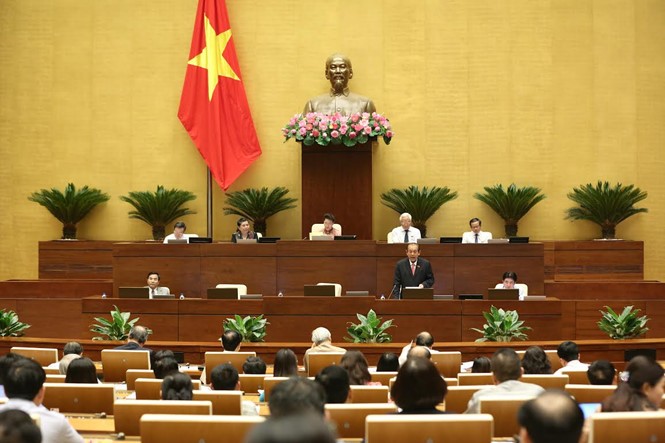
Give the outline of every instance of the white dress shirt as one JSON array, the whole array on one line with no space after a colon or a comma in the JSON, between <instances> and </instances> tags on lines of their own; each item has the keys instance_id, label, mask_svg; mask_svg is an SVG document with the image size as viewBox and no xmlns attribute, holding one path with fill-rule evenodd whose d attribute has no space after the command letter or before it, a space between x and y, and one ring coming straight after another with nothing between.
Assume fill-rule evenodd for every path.
<instances>
[{"instance_id":1,"label":"white dress shirt","mask_svg":"<svg viewBox=\"0 0 665 443\"><path fill-rule=\"evenodd\" d=\"M169 288L167 287L157 286L159 287L154 288L154 290L152 289L148 286L145 287L148 289L149 295L149 299L152 299L154 294L159 295L168 295L171 293Z\"/></svg>"},{"instance_id":2,"label":"white dress shirt","mask_svg":"<svg viewBox=\"0 0 665 443\"><path fill-rule=\"evenodd\" d=\"M559 369L555 372L555 375L560 375L566 372L571 371L584 371L588 370L589 364L583 363L578 360L573 360L568 362L565 366Z\"/></svg>"},{"instance_id":3,"label":"white dress shirt","mask_svg":"<svg viewBox=\"0 0 665 443\"><path fill-rule=\"evenodd\" d=\"M480 400L482 397L493 396L504 396L508 398L516 396L531 396L536 397L545 390L541 386L529 383L525 383L518 380L508 380L496 385L487 387L475 392L469 402L465 413L480 413Z\"/></svg>"},{"instance_id":4,"label":"white dress shirt","mask_svg":"<svg viewBox=\"0 0 665 443\"><path fill-rule=\"evenodd\" d=\"M83 443L84 439L77 433L62 414L55 412L49 410L42 405L38 406L32 401L16 398L12 398L5 404L0 407L0 412L12 409L18 409L30 414L35 414L39 416L42 436L42 443Z\"/></svg>"},{"instance_id":5,"label":"white dress shirt","mask_svg":"<svg viewBox=\"0 0 665 443\"><path fill-rule=\"evenodd\" d=\"M404 243L405 230L402 226L398 226L391 231L391 235L392 243ZM408 239L409 239L408 243L417 243L417 240L421 238L421 234L418 228L411 226L408 230Z\"/></svg>"},{"instance_id":6,"label":"white dress shirt","mask_svg":"<svg viewBox=\"0 0 665 443\"><path fill-rule=\"evenodd\" d=\"M475 238L475 234L473 231L463 232L462 243L476 243ZM483 231L479 231L478 236L478 243L487 243L489 239L493 238L491 232Z\"/></svg>"},{"instance_id":7,"label":"white dress shirt","mask_svg":"<svg viewBox=\"0 0 665 443\"><path fill-rule=\"evenodd\" d=\"M173 240L177 238L173 232L165 237L163 243L167 244L169 240ZM198 235L196 234L183 234L181 239L183 239L187 240L187 243L189 243L189 238L192 237L198 237Z\"/></svg>"}]
</instances>

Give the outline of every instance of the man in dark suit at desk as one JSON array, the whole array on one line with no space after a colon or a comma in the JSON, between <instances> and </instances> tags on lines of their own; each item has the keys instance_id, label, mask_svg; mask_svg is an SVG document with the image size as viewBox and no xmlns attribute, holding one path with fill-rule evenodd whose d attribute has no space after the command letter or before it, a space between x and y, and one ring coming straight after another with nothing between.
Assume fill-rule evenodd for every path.
<instances>
[{"instance_id":1,"label":"man in dark suit at desk","mask_svg":"<svg viewBox=\"0 0 665 443\"><path fill-rule=\"evenodd\" d=\"M427 288L432 287L435 281L431 266L429 261L420 257L420 248L419 244L413 243L408 243L406 252L407 258L400 260L396 265L394 275L394 283L391 296L395 298L401 298L401 292L404 287L414 287Z\"/></svg>"}]
</instances>

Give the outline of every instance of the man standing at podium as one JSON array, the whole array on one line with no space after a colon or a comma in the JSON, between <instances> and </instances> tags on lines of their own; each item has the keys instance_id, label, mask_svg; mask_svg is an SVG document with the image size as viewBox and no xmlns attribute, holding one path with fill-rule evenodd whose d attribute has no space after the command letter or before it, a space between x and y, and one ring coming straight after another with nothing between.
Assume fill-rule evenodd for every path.
<instances>
[{"instance_id":1,"label":"man standing at podium","mask_svg":"<svg viewBox=\"0 0 665 443\"><path fill-rule=\"evenodd\" d=\"M435 281L430 262L420 257L420 246L416 243L409 243L406 250L407 258L400 260L396 265L394 275L394 284L390 295L395 298L401 298L401 292L403 288L408 287L431 288Z\"/></svg>"},{"instance_id":2,"label":"man standing at podium","mask_svg":"<svg viewBox=\"0 0 665 443\"><path fill-rule=\"evenodd\" d=\"M332 114L339 113L343 115L347 115L366 112L371 113L376 111L375 106L371 99L351 92L348 87L348 82L353 76L352 66L349 58L341 54L333 54L326 60L325 71L325 75L332 85L329 93L318 96L309 100L305 106L303 114L314 112L318 112L326 114Z\"/></svg>"}]
</instances>

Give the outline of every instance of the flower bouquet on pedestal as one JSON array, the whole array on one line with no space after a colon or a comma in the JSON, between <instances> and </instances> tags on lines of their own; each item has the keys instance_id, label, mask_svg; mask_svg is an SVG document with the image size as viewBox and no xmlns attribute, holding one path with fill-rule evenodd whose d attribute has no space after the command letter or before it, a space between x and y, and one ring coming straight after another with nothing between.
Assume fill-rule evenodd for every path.
<instances>
[{"instance_id":1,"label":"flower bouquet on pedestal","mask_svg":"<svg viewBox=\"0 0 665 443\"><path fill-rule=\"evenodd\" d=\"M389 120L379 113L356 113L349 115L344 115L337 113L331 115L320 113L297 114L281 129L286 141L293 138L307 146L317 144L323 146L342 144L349 147L368 142L371 138L381 136L386 144L389 144L393 136L393 132Z\"/></svg>"}]
</instances>

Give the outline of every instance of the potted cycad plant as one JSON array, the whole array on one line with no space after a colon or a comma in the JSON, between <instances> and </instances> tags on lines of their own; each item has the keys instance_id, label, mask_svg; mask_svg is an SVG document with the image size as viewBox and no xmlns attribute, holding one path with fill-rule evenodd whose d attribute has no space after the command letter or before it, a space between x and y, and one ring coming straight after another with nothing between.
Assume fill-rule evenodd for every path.
<instances>
[{"instance_id":1,"label":"potted cycad plant","mask_svg":"<svg viewBox=\"0 0 665 443\"><path fill-rule=\"evenodd\" d=\"M226 194L227 198L226 202L227 206L223 208L224 215L237 215L246 218L252 222L254 226L254 231L266 235L267 229L267 219L272 216L282 211L296 207L295 203L297 199L285 196L290 192L286 187L278 187L271 189L264 187L260 189L250 188Z\"/></svg>"},{"instance_id":2,"label":"potted cycad plant","mask_svg":"<svg viewBox=\"0 0 665 443\"><path fill-rule=\"evenodd\" d=\"M263 314L256 316L248 316L242 317L236 314L233 318L227 318L223 323L223 330L231 330L240 334L243 342L264 342L267 331L267 325L270 324L263 316Z\"/></svg>"},{"instance_id":3,"label":"potted cycad plant","mask_svg":"<svg viewBox=\"0 0 665 443\"><path fill-rule=\"evenodd\" d=\"M608 334L610 338L619 340L635 338L645 334L650 329L645 325L650 319L646 316L638 316L640 310L636 309L632 306L626 306L620 314L614 311L608 306L604 306L608 311L599 311L602 315L601 319L597 324L600 330Z\"/></svg>"},{"instance_id":4,"label":"potted cycad plant","mask_svg":"<svg viewBox=\"0 0 665 443\"><path fill-rule=\"evenodd\" d=\"M356 343L388 343L392 342L392 336L385 331L391 327L396 327L393 323L392 319L382 322L382 318L377 317L375 312L371 308L367 315L356 314L359 321L358 325L348 321L347 332L349 336L344 338L345 341Z\"/></svg>"},{"instance_id":5,"label":"potted cycad plant","mask_svg":"<svg viewBox=\"0 0 665 443\"><path fill-rule=\"evenodd\" d=\"M484 187L484 193L475 193L474 198L486 204L504 220L505 228L505 233L507 237L513 237L517 235L518 229L518 223L529 211L534 206L547 197L540 193L542 189L535 187L527 186L518 188L514 183L504 189L502 185L488 186Z\"/></svg>"},{"instance_id":6,"label":"potted cycad plant","mask_svg":"<svg viewBox=\"0 0 665 443\"><path fill-rule=\"evenodd\" d=\"M42 189L37 192L33 192L28 198L29 200L37 203L44 207L59 221L63 224L62 233L62 239L72 240L77 238L77 224L91 212L96 206L109 200L109 195L96 188L89 188L87 185L77 190L73 183L69 183L65 188L64 192L56 188L46 189Z\"/></svg>"},{"instance_id":7,"label":"potted cycad plant","mask_svg":"<svg viewBox=\"0 0 665 443\"><path fill-rule=\"evenodd\" d=\"M482 329L472 328L471 329L484 335L474 341L479 342L483 342L487 341L498 342L509 342L513 340L525 340L529 338L524 332L532 329L524 325L524 321L520 321L517 310L504 310L491 305L490 312L483 312L483 316L486 321Z\"/></svg>"},{"instance_id":8,"label":"potted cycad plant","mask_svg":"<svg viewBox=\"0 0 665 443\"><path fill-rule=\"evenodd\" d=\"M182 205L197 198L192 192L175 188L171 189L166 189L159 184L155 192L149 191L137 191L129 192L127 196L120 196L121 200L130 204L134 207L134 210L128 212L130 218L141 220L152 227L153 240L163 240L165 236L165 226L176 220L186 215L195 214L197 213Z\"/></svg>"},{"instance_id":9,"label":"potted cycad plant","mask_svg":"<svg viewBox=\"0 0 665 443\"><path fill-rule=\"evenodd\" d=\"M15 311L2 309L0 312L0 337L16 337L23 336L25 330L31 327L31 326L25 323L19 321L19 318Z\"/></svg>"},{"instance_id":10,"label":"potted cycad plant","mask_svg":"<svg viewBox=\"0 0 665 443\"><path fill-rule=\"evenodd\" d=\"M453 192L447 187L439 187L435 186L431 188L425 186L421 189L417 186L409 186L408 188L402 189L393 188L381 194L382 203L386 206L394 210L399 214L408 213L412 216L412 223L414 227L420 230L423 237L426 237L427 231L426 221L431 217L446 203L457 198L458 192Z\"/></svg>"},{"instance_id":11,"label":"potted cycad plant","mask_svg":"<svg viewBox=\"0 0 665 443\"><path fill-rule=\"evenodd\" d=\"M623 221L636 214L648 212L648 208L638 208L634 205L647 198L647 192L643 191L632 184L625 186L620 183L612 186L607 182L598 181L596 185L589 183L574 189L566 196L580 206L569 208L566 212L566 219L575 220L585 220L590 221L600 226L602 239L614 239L616 234L616 226Z\"/></svg>"}]
</instances>

